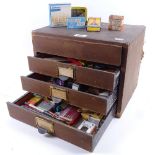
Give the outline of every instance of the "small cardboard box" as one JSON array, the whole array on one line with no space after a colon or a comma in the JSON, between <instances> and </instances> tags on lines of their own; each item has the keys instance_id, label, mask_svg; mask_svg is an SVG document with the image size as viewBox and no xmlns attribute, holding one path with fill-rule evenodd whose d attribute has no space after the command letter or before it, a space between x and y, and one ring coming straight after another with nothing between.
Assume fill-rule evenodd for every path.
<instances>
[{"instance_id":1,"label":"small cardboard box","mask_svg":"<svg viewBox=\"0 0 155 155\"><path fill-rule=\"evenodd\" d=\"M69 3L65 3L63 4L49 4L49 14L50 26L53 27L58 27L65 26L67 25L66 21L67 23L67 18L70 17L71 17L71 4Z\"/></svg>"}]
</instances>

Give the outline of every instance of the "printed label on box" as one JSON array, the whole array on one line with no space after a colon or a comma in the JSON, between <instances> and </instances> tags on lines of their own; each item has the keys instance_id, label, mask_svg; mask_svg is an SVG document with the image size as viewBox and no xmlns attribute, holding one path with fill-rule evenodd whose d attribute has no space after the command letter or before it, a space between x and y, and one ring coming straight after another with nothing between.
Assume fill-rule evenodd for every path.
<instances>
[{"instance_id":1,"label":"printed label on box","mask_svg":"<svg viewBox=\"0 0 155 155\"><path fill-rule=\"evenodd\" d=\"M71 18L67 18L67 28L85 28L86 18L84 17L69 17Z\"/></svg>"},{"instance_id":2,"label":"printed label on box","mask_svg":"<svg viewBox=\"0 0 155 155\"><path fill-rule=\"evenodd\" d=\"M56 27L65 26L67 25L66 21L67 23L67 18L70 17L71 17L71 4L69 3L64 4L66 3L62 4L49 4L49 10L50 26L52 27Z\"/></svg>"}]
</instances>

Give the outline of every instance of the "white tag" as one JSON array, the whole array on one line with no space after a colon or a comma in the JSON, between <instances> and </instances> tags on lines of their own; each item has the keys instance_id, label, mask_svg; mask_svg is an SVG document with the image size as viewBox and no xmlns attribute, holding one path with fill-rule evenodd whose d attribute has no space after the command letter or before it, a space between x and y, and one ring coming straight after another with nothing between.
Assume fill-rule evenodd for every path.
<instances>
[{"instance_id":1,"label":"white tag","mask_svg":"<svg viewBox=\"0 0 155 155\"><path fill-rule=\"evenodd\" d=\"M115 40L119 41L123 41L125 39L123 38L116 38L118 37L114 38Z\"/></svg>"},{"instance_id":2,"label":"white tag","mask_svg":"<svg viewBox=\"0 0 155 155\"><path fill-rule=\"evenodd\" d=\"M82 37L83 38L88 36L84 34L76 34L73 36L78 37Z\"/></svg>"}]
</instances>

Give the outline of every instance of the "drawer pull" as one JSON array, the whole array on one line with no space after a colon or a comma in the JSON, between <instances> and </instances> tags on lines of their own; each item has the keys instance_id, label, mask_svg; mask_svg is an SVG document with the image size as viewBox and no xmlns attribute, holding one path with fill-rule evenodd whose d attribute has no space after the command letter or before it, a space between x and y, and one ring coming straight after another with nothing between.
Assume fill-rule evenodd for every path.
<instances>
[{"instance_id":1,"label":"drawer pull","mask_svg":"<svg viewBox=\"0 0 155 155\"><path fill-rule=\"evenodd\" d=\"M60 88L52 87L51 85L50 90L51 88L51 94L50 95L54 97L62 99L67 100L67 94L66 90Z\"/></svg>"},{"instance_id":2,"label":"drawer pull","mask_svg":"<svg viewBox=\"0 0 155 155\"><path fill-rule=\"evenodd\" d=\"M36 125L38 129L38 132L41 134L50 133L48 134L53 134L54 132L54 127L52 122L48 122L48 121L38 117L35 118Z\"/></svg>"},{"instance_id":3,"label":"drawer pull","mask_svg":"<svg viewBox=\"0 0 155 155\"><path fill-rule=\"evenodd\" d=\"M59 76L66 76L72 78L74 78L74 69L70 67L66 68L62 67L58 67L59 72Z\"/></svg>"}]
</instances>

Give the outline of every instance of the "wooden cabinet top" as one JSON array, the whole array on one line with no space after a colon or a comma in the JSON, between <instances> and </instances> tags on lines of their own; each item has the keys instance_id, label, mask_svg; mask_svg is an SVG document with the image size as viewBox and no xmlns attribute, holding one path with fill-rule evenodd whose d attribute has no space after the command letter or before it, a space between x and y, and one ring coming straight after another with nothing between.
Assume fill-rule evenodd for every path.
<instances>
[{"instance_id":1,"label":"wooden cabinet top","mask_svg":"<svg viewBox=\"0 0 155 155\"><path fill-rule=\"evenodd\" d=\"M119 45L123 45L127 46L135 40L140 34L145 32L145 26L141 25L125 25L125 26L123 31L109 31L108 28L108 24L106 24L102 23L102 28L100 32L88 32L84 29L68 29L65 27L56 28L52 28L48 26L34 30L33 32L32 30L32 35L37 35L50 36L54 36L63 38L67 38L77 40L81 39L79 40L98 42L109 43Z\"/></svg>"}]
</instances>

